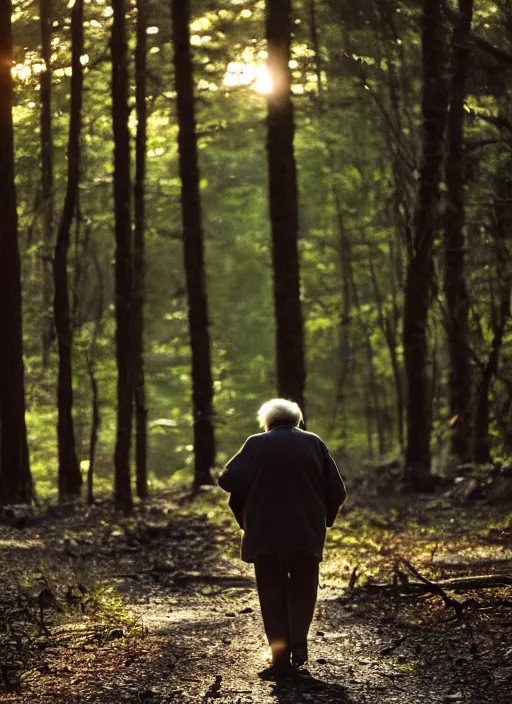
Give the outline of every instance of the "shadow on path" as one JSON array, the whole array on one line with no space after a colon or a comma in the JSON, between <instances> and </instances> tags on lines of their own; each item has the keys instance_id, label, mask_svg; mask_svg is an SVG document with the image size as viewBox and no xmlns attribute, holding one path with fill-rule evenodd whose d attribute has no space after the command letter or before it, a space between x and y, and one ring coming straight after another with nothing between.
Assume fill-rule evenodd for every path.
<instances>
[{"instance_id":1,"label":"shadow on path","mask_svg":"<svg viewBox=\"0 0 512 704\"><path fill-rule=\"evenodd\" d=\"M272 685L271 694L275 697L276 704L294 704L298 701L311 701L317 704L327 704L331 702L339 704L357 704L355 700L350 696L347 690L343 685L332 683L316 678L307 670L303 670L293 679L276 682Z\"/></svg>"}]
</instances>

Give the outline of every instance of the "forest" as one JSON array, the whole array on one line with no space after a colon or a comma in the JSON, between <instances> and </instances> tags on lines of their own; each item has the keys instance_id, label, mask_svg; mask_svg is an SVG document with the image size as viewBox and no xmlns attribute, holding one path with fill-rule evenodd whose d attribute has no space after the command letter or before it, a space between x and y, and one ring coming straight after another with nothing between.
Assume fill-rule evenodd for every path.
<instances>
[{"instance_id":1,"label":"forest","mask_svg":"<svg viewBox=\"0 0 512 704\"><path fill-rule=\"evenodd\" d=\"M512 697L509 639L512 573L512 3L507 0L224 0L0 0L0 551L5 568L0 578L0 702L71 702L325 702L510 704ZM254 673L264 658L252 573L238 562L238 529L216 484L221 469L249 435L257 432L256 411L271 397L293 399L304 412L306 428L325 440L346 482L350 497L328 540L317 612L313 675L284 688L256 683Z\"/></svg>"}]
</instances>

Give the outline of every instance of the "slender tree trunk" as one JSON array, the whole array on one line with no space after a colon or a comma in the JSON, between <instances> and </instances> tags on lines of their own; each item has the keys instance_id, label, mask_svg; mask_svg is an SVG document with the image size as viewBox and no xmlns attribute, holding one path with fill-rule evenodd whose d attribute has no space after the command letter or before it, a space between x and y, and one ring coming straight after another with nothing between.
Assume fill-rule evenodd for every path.
<instances>
[{"instance_id":1,"label":"slender tree trunk","mask_svg":"<svg viewBox=\"0 0 512 704\"><path fill-rule=\"evenodd\" d=\"M496 278L498 290L498 299L496 308L491 316L493 321L493 337L491 349L487 362L483 368L475 397L472 428L471 449L472 460L479 465L492 462L491 447L491 439L489 429L489 399L492 382L498 370L499 359L512 302L512 269L509 243L512 239L512 179L509 172L510 162L501 167L503 172L498 178L495 206L495 226Z\"/></svg>"},{"instance_id":2,"label":"slender tree trunk","mask_svg":"<svg viewBox=\"0 0 512 704\"><path fill-rule=\"evenodd\" d=\"M391 289L392 309L389 315L384 319L384 334L389 352L395 386L397 421L397 430L400 453L404 453L404 403L403 372L398 353L398 330L401 318L401 311L399 301L399 293L403 288L402 265L402 252L397 251L396 242L393 237L389 239L389 263L391 275Z\"/></svg>"},{"instance_id":3,"label":"slender tree trunk","mask_svg":"<svg viewBox=\"0 0 512 704\"><path fill-rule=\"evenodd\" d=\"M126 0L112 0L113 18L111 42L112 70L112 108L114 143L114 185L115 241L116 349L118 375L117 380L117 426L114 462L115 466L115 478L114 495L116 508L128 515L133 512L133 504L130 475L130 455L134 385L134 375L132 332L132 247L130 150L128 88L128 49L126 29Z\"/></svg>"},{"instance_id":4,"label":"slender tree trunk","mask_svg":"<svg viewBox=\"0 0 512 704\"><path fill-rule=\"evenodd\" d=\"M404 407L402 385L402 377L397 348L398 309L395 300L395 294L393 291L393 313L387 313L385 309L374 264L371 244L365 236L365 243L367 247L369 270L377 306L378 322L382 333L386 341L392 369L395 386L396 400L397 426L397 433L400 450L403 452L403 423ZM390 268L392 268L392 262L390 262ZM390 255L391 260L394 258ZM393 279L393 287L395 283Z\"/></svg>"},{"instance_id":5,"label":"slender tree trunk","mask_svg":"<svg viewBox=\"0 0 512 704\"><path fill-rule=\"evenodd\" d=\"M59 464L58 481L60 498L79 495L82 483L82 479L77 458L73 418L72 359L72 329L70 313L67 266L67 261L70 242L70 232L76 205L80 174L80 141L83 86L83 69L80 58L83 53L83 10L84 0L76 0L71 13L72 61L70 124L67 154L68 173L65 200L57 236L53 269L54 277L54 312L59 354L58 383L58 446Z\"/></svg>"},{"instance_id":6,"label":"slender tree trunk","mask_svg":"<svg viewBox=\"0 0 512 704\"><path fill-rule=\"evenodd\" d=\"M352 264L351 248L350 246L349 269L348 273L351 296L356 310L359 327L363 334L365 340L364 345L366 351L367 365L367 397L365 403L365 408L366 418L372 418L372 423L371 427L375 429L377 433L378 447L378 452L380 456L385 455L387 444L382 419L383 411L378 392L378 384L374 361L375 355L371 339L371 331L364 318L359 293L354 274L354 268ZM373 276L373 263L370 255L370 266ZM380 306L380 300L378 296L378 303ZM377 286L376 279L373 283ZM374 289L378 292L378 288ZM369 427L368 419L367 426Z\"/></svg>"},{"instance_id":7,"label":"slender tree trunk","mask_svg":"<svg viewBox=\"0 0 512 704\"><path fill-rule=\"evenodd\" d=\"M423 119L423 135L422 158L413 226L414 231L413 250L407 269L405 297L403 341L407 387L407 438L405 468L405 479L415 491L427 489L432 485L430 439L431 435L430 386L427 371L428 350L426 334L431 295L433 269L432 250L438 218L437 210L443 157L443 147L447 108L446 71L446 41L441 0L423 0L422 29L422 63L423 85L422 107Z\"/></svg>"},{"instance_id":8,"label":"slender tree trunk","mask_svg":"<svg viewBox=\"0 0 512 704\"><path fill-rule=\"evenodd\" d=\"M137 41L135 54L137 127L135 148L136 168L134 190L134 209L135 213L134 230L134 310L133 314L135 378L136 469L136 485L138 498L147 498L148 491L147 472L147 414L145 394L144 357L144 311L145 289L145 183L147 127L146 92L146 27L147 23L146 12L146 0L137 0L137 22L136 29Z\"/></svg>"},{"instance_id":9,"label":"slender tree trunk","mask_svg":"<svg viewBox=\"0 0 512 704\"><path fill-rule=\"evenodd\" d=\"M374 433L375 419L372 407L366 398L366 401L363 400L365 419L365 424L367 443L367 447L368 457L373 460L374 457L373 437Z\"/></svg>"},{"instance_id":10,"label":"slender tree trunk","mask_svg":"<svg viewBox=\"0 0 512 704\"><path fill-rule=\"evenodd\" d=\"M381 394L379 394L377 378L375 372L374 355L372 346L368 335L368 340L366 344L367 354L368 376L368 391L371 398L367 399L372 411L377 436L378 448L378 453L381 458L387 451L387 445L386 430L384 420L384 409L381 403Z\"/></svg>"},{"instance_id":11,"label":"slender tree trunk","mask_svg":"<svg viewBox=\"0 0 512 704\"><path fill-rule=\"evenodd\" d=\"M42 56L44 68L40 75L41 125L40 129L41 139L41 168L43 211L42 281L43 320L42 325L42 367L46 368L48 364L51 344L54 334L54 328L52 306L52 252L54 231L53 162L51 98L52 90L51 44L52 30L52 0L40 0L40 17Z\"/></svg>"},{"instance_id":12,"label":"slender tree trunk","mask_svg":"<svg viewBox=\"0 0 512 704\"><path fill-rule=\"evenodd\" d=\"M193 70L190 40L190 0L172 0L172 19L175 75L179 131L178 140L180 169L184 259L188 304L188 313L192 359L192 399L193 403L195 464L194 485L214 484L210 472L215 463L215 442L213 420L213 387L204 260L203 231L202 227L194 95Z\"/></svg>"},{"instance_id":13,"label":"slender tree trunk","mask_svg":"<svg viewBox=\"0 0 512 704\"><path fill-rule=\"evenodd\" d=\"M346 231L341 201L337 188L333 181L331 189L334 201L338 233L338 248L341 284L341 301L339 357L340 361L336 386L335 402L333 412L333 423L337 420L338 408L343 406L345 402L345 392L346 382L350 377L351 366L353 366L352 355L351 327L352 323L352 299L351 286L355 286L353 277L352 250L350 239ZM335 169L331 144L328 148L333 174ZM354 291L354 297L358 294Z\"/></svg>"},{"instance_id":14,"label":"slender tree trunk","mask_svg":"<svg viewBox=\"0 0 512 704\"><path fill-rule=\"evenodd\" d=\"M386 123L385 136L393 178L392 214L395 227L395 236L389 239L389 265L392 305L392 312L385 314L374 272L372 277L379 307L379 323L388 347L395 385L396 399L397 428L400 451L404 453L404 396L402 368L398 355L398 329L402 315L399 291L403 290L403 266L404 252L412 252L411 219L411 210L412 186L411 171L416 161L415 157L414 140L406 136L404 128L404 120L407 125L409 134L413 134L410 105L415 101L410 100L404 78L407 62L404 54L403 43L400 39L396 24L398 6L385 0L377 0L375 4L380 18L380 31L378 38L384 48L387 80L386 84L390 108L390 124ZM370 258L370 263L373 271L373 264Z\"/></svg>"},{"instance_id":15,"label":"slender tree trunk","mask_svg":"<svg viewBox=\"0 0 512 704\"><path fill-rule=\"evenodd\" d=\"M499 359L506 323L508 319L511 302L509 286L508 295L504 294L500 302L499 321L494 332L492 346L489 358L482 371L475 395L472 422L471 453L471 460L477 464L487 464L492 462L491 445L491 436L489 431L490 417L490 394L493 379L497 371Z\"/></svg>"},{"instance_id":16,"label":"slender tree trunk","mask_svg":"<svg viewBox=\"0 0 512 704\"><path fill-rule=\"evenodd\" d=\"M469 351L467 343L468 331L469 300L464 271L465 249L464 225L465 219L464 190L464 150L463 146L466 85L468 66L468 42L472 23L473 0L459 0L459 18L454 30L452 44L450 101L447 128L447 161L446 165L447 205L445 216L445 256L444 287L447 305L448 323L449 373L448 387L450 415L462 414L467 415L471 401L471 369ZM470 452L470 428L468 422L458 422L451 433L451 452L461 462L468 461Z\"/></svg>"},{"instance_id":17,"label":"slender tree trunk","mask_svg":"<svg viewBox=\"0 0 512 704\"><path fill-rule=\"evenodd\" d=\"M11 19L12 7L10 0L0 0L0 221L0 442L0 504L30 503L32 499L32 484L30 472L25 419L24 378L22 335L22 312L21 281L14 167L14 145L12 111L13 101L13 91L11 70L13 58L12 31Z\"/></svg>"},{"instance_id":18,"label":"slender tree trunk","mask_svg":"<svg viewBox=\"0 0 512 704\"><path fill-rule=\"evenodd\" d=\"M473 427L471 449L472 460L477 464L487 464L492 461L489 431L489 395L492 378L492 370L489 363L484 368L476 390L472 422Z\"/></svg>"},{"instance_id":19,"label":"slender tree trunk","mask_svg":"<svg viewBox=\"0 0 512 704\"><path fill-rule=\"evenodd\" d=\"M345 227L342 201L334 177L336 170L336 161L335 152L330 134L326 133L325 145L327 150L329 167L331 171L331 181L330 188L334 204L338 234L338 245L341 285L340 339L339 350L340 367L338 371L332 415L331 430L337 425L339 407L342 407L345 401L345 385L349 375L352 343L351 338L352 309L351 282L353 281L352 252L351 242ZM316 0L309 0L309 18L311 43L314 54L314 62L318 94L318 106L321 118L328 114L329 107L326 98L317 19L317 9Z\"/></svg>"},{"instance_id":20,"label":"slender tree trunk","mask_svg":"<svg viewBox=\"0 0 512 704\"><path fill-rule=\"evenodd\" d=\"M94 480L95 460L97 443L101 422L101 418L98 385L95 372L97 348L97 342L101 332L104 312L104 289L102 273L100 265L93 253L93 257L98 277L98 292L95 297L97 300L97 306L94 331L89 350L86 355L86 361L90 384L91 396L91 423L89 449L89 465L87 475L87 501L88 505L94 504Z\"/></svg>"},{"instance_id":21,"label":"slender tree trunk","mask_svg":"<svg viewBox=\"0 0 512 704\"><path fill-rule=\"evenodd\" d=\"M279 396L294 400L304 409L305 367L303 322L300 298L300 268L298 248L298 237L299 233L297 179L294 151L294 135L295 129L289 63L291 50L292 10L291 0L266 0L266 33L268 56L268 67L272 80L272 90L268 96L267 144L270 213L272 240L272 252L274 299L276 326L277 383Z\"/></svg>"},{"instance_id":22,"label":"slender tree trunk","mask_svg":"<svg viewBox=\"0 0 512 704\"><path fill-rule=\"evenodd\" d=\"M97 442L101 421L99 406L98 386L95 371L94 360L88 358L87 364L89 379L90 380L92 413L89 449L89 463L87 475L87 504L91 506L94 502L94 474L96 450Z\"/></svg>"}]
</instances>

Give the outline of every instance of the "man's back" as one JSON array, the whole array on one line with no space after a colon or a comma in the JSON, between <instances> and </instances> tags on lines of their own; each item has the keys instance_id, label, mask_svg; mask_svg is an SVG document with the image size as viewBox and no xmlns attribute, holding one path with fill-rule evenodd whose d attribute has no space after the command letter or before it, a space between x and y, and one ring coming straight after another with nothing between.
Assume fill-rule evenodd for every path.
<instances>
[{"instance_id":1,"label":"man's back","mask_svg":"<svg viewBox=\"0 0 512 704\"><path fill-rule=\"evenodd\" d=\"M242 559L251 562L259 555L280 552L306 551L321 559L326 527L335 517L331 515L342 502L345 494L343 483L335 465L324 443L315 435L288 425L281 426L249 438L241 450L228 465L225 473L219 482L222 487L233 492L233 498L242 504L242 524L244 531L242 546Z\"/></svg>"}]
</instances>

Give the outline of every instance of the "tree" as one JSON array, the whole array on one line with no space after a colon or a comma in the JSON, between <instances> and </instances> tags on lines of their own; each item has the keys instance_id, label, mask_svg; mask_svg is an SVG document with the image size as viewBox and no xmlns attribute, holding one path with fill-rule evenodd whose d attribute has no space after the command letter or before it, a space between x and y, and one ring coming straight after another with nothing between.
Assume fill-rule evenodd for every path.
<instances>
[{"instance_id":1,"label":"tree","mask_svg":"<svg viewBox=\"0 0 512 704\"><path fill-rule=\"evenodd\" d=\"M493 204L494 214L493 233L495 256L495 268L496 290L491 290L491 323L493 332L491 346L486 362L480 364L480 373L474 400L471 445L471 458L475 463L484 464L492 462L491 439L489 430L490 420L490 395L492 382L498 370L499 359L510 314L512 299L512 272L510 247L512 219L512 180L510 176L510 159L506 157L498 167L498 173L496 177L496 191Z\"/></svg>"},{"instance_id":2,"label":"tree","mask_svg":"<svg viewBox=\"0 0 512 704\"><path fill-rule=\"evenodd\" d=\"M209 472L215 461L215 442L213 420L213 387L204 260L204 251L195 112L193 72L190 39L190 0L172 0L172 23L175 78L177 100L179 165L180 169L184 264L187 290L189 331L192 357L192 394L195 467L194 482L195 486L214 483Z\"/></svg>"},{"instance_id":3,"label":"tree","mask_svg":"<svg viewBox=\"0 0 512 704\"><path fill-rule=\"evenodd\" d=\"M32 496L32 482L30 473L25 418L24 373L22 341L22 318L21 277L18 241L18 228L14 165L13 104L13 91L11 70L13 63L12 27L11 23L12 7L10 0L0 0L0 210L2 214L0 222L0 457L0 504L30 503Z\"/></svg>"},{"instance_id":4,"label":"tree","mask_svg":"<svg viewBox=\"0 0 512 704\"><path fill-rule=\"evenodd\" d=\"M54 185L53 162L52 125L52 70L51 61L52 13L52 0L40 0L41 56L44 66L41 72L40 85L41 109L40 127L41 141L41 190L43 206L42 284L43 316L42 349L42 364L43 368L47 367L54 330L52 311L52 280L51 251L53 244L54 220L54 202L53 191Z\"/></svg>"},{"instance_id":5,"label":"tree","mask_svg":"<svg viewBox=\"0 0 512 704\"><path fill-rule=\"evenodd\" d=\"M468 333L469 300L464 267L466 246L464 232L465 213L464 192L464 107L469 51L468 44L471 28L473 8L473 0L459 0L459 16L453 32L451 66L451 77L447 134L446 180L447 185L444 242L445 256L444 287L446 298L448 326L449 372L448 388L450 415L461 417L461 422L456 422L451 437L451 452L461 463L469 459L470 426L467 420L471 402L471 370Z\"/></svg>"},{"instance_id":6,"label":"tree","mask_svg":"<svg viewBox=\"0 0 512 704\"><path fill-rule=\"evenodd\" d=\"M134 372L132 334L132 250L130 152L128 88L128 48L126 30L126 8L124 0L113 0L113 18L111 42L112 74L112 108L114 143L114 189L115 235L116 358L117 362L117 422L115 456L115 484L114 491L116 507L129 515L133 508L130 474L130 455L134 385Z\"/></svg>"},{"instance_id":7,"label":"tree","mask_svg":"<svg viewBox=\"0 0 512 704\"><path fill-rule=\"evenodd\" d=\"M135 365L134 371L136 440L136 485L138 498L145 498L148 492L147 481L147 415L145 395L144 362L144 315L145 281L145 186L147 129L146 88L147 63L146 58L146 28L147 24L146 11L146 0L137 0L137 11L136 34L137 39L135 61L137 130L135 141L135 155L136 159L134 193L134 265L133 269L134 281L133 316L134 344L133 356Z\"/></svg>"},{"instance_id":8,"label":"tree","mask_svg":"<svg viewBox=\"0 0 512 704\"><path fill-rule=\"evenodd\" d=\"M292 399L304 409L305 370L302 313L300 299L300 280L298 242L298 211L297 178L294 151L294 136L295 128L290 86L291 81L289 65L291 48L292 16L291 0L266 0L266 33L268 57L268 69L272 83L272 88L268 95L267 136L268 179L272 246L272 257L276 335L277 388L279 396Z\"/></svg>"},{"instance_id":9,"label":"tree","mask_svg":"<svg viewBox=\"0 0 512 704\"><path fill-rule=\"evenodd\" d=\"M447 61L446 40L441 0L422 0L422 104L423 126L421 163L413 225L413 249L408 263L405 290L403 334L404 356L407 385L407 437L405 467L405 479L416 490L428 489L432 483L430 442L431 430L431 391L427 371L428 352L427 339L427 326L431 295L433 271L432 253L435 233L438 226L438 208L447 107L446 65Z\"/></svg>"},{"instance_id":10,"label":"tree","mask_svg":"<svg viewBox=\"0 0 512 704\"><path fill-rule=\"evenodd\" d=\"M58 443L59 465L59 494L61 498L80 494L82 479L76 453L73 413L72 340L72 329L69 300L67 262L70 240L70 231L77 205L78 191L80 175L80 140L82 116L83 70L81 59L83 52L83 16L84 0L76 0L71 12L72 64L70 122L67 153L68 157L67 186L62 215L57 236L53 269L54 275L54 313L59 355L58 384Z\"/></svg>"}]
</instances>

